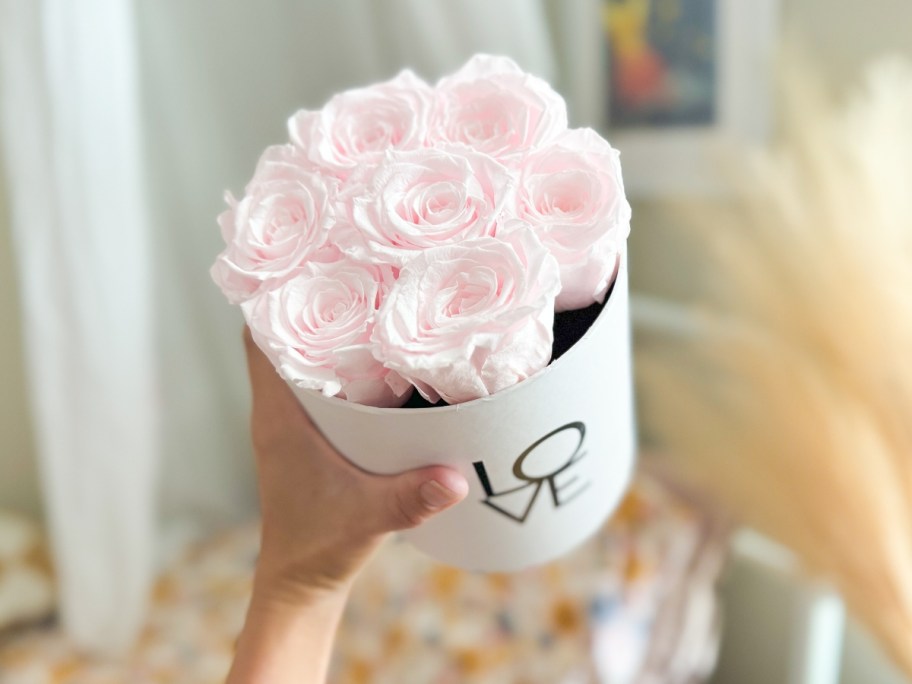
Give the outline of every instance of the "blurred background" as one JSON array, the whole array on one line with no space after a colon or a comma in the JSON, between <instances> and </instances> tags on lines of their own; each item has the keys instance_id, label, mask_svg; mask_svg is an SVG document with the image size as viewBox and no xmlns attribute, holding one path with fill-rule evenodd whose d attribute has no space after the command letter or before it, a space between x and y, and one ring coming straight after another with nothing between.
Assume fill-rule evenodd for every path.
<instances>
[{"instance_id":1,"label":"blurred background","mask_svg":"<svg viewBox=\"0 0 912 684\"><path fill-rule=\"evenodd\" d=\"M220 681L243 613L256 545L256 503L247 427L248 396L240 335L241 320L209 280L208 268L221 247L216 223L224 190L241 191L264 147L286 140L285 121L297 108L319 108L334 92L394 76L404 66L432 82L478 52L508 55L566 96L573 126L592 126L619 148L634 215L629 246L643 471L621 510L596 541L563 562L514 577L480 578L449 571L395 545L371 567L343 628L334 681L751 682L802 684L902 682L912 674L912 378L909 365L912 212L912 5L904 0L853 2L814 0L290 0L199 2L136 0L0 0L0 545L0 682Z\"/></svg>"}]
</instances>

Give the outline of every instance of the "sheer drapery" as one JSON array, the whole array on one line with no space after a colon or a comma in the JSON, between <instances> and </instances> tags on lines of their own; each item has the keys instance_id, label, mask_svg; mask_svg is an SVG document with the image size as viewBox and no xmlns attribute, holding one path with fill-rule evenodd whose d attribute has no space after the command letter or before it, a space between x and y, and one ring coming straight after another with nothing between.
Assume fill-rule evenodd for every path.
<instances>
[{"instance_id":1,"label":"sheer drapery","mask_svg":"<svg viewBox=\"0 0 912 684\"><path fill-rule=\"evenodd\" d=\"M479 51L512 55L524 68L561 83L584 119L594 106L579 51L593 46L579 31L597 31L596 3L589 0L561 3L538 0L336 0L332 3L283 0L200 3L153 0L0 0L4 161L9 185L22 296L29 376L46 502L59 574L65 625L82 644L99 649L126 645L141 622L144 596L153 567L153 554L251 512L254 500L246 426L247 395L240 341L240 320L208 280L207 268L220 246L214 222L224 189L241 190L262 148L285 139L284 121L297 107L318 106L334 91L390 76L406 65L432 81Z\"/></svg>"},{"instance_id":2,"label":"sheer drapery","mask_svg":"<svg viewBox=\"0 0 912 684\"><path fill-rule=\"evenodd\" d=\"M78 643L103 649L116 649L128 643L141 619L152 559L155 467L158 454L159 406L156 391L158 361L154 350L151 279L151 236L143 190L139 98L132 4L126 1L86 0L77 4L62 0L0 1L0 52L2 67L3 146L21 294L27 367L47 516L56 559L63 621Z\"/></svg>"}]
</instances>

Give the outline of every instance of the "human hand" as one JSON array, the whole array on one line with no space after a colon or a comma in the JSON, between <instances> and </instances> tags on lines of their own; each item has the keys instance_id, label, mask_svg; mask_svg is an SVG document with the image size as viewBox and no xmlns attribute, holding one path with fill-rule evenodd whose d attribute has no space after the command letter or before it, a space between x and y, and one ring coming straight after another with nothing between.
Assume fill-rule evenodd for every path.
<instances>
[{"instance_id":1,"label":"human hand","mask_svg":"<svg viewBox=\"0 0 912 684\"><path fill-rule=\"evenodd\" d=\"M389 532L415 526L466 497L469 486L461 474L443 466L431 466L394 475L368 474L345 459L319 433L291 391L245 330L244 336L253 398L251 429L257 468L262 520L262 543L255 576L253 597L229 682L266 681L322 681L335 627L356 574Z\"/></svg>"},{"instance_id":2,"label":"human hand","mask_svg":"<svg viewBox=\"0 0 912 684\"><path fill-rule=\"evenodd\" d=\"M251 429L258 474L263 529L261 553L257 572L270 582L269 594L292 602L307 599L316 594L347 589L358 570L388 532L416 526L435 513L460 501L467 494L468 484L459 473L439 465L390 476L373 475L363 471L341 456L317 430L295 397L245 330L244 334L253 399Z\"/></svg>"}]
</instances>

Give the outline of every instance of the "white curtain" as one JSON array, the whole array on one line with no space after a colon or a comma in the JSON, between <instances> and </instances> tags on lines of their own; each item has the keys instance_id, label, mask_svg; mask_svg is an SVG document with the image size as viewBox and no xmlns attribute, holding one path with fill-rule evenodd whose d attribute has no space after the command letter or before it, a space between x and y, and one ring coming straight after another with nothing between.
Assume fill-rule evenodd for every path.
<instances>
[{"instance_id":1,"label":"white curtain","mask_svg":"<svg viewBox=\"0 0 912 684\"><path fill-rule=\"evenodd\" d=\"M389 76L406 65L433 80L479 51L512 55L524 68L561 83L584 120L593 113L592 83L579 70L591 67L598 27L597 2L528 0L313 0L226 0L216 3L151 0L0 0L0 89L3 143L23 304L28 369L46 503L60 582L64 624L80 644L110 651L127 645L141 624L146 591L157 560L196 536L251 514L255 501L247 435L247 398L238 317L208 280L207 268L220 246L215 222L223 189L241 190L262 148L285 139L284 121L297 107L318 106L335 91Z\"/></svg>"},{"instance_id":2,"label":"white curtain","mask_svg":"<svg viewBox=\"0 0 912 684\"><path fill-rule=\"evenodd\" d=\"M63 619L68 630L80 644L113 650L125 646L139 624L152 565L155 476L159 434L158 366L153 333L151 236L145 204L133 8L129 2L85 0L77 4L61 0L1 0L0 5L0 49L4 151L22 303L26 358L48 520L56 558Z\"/></svg>"}]
</instances>

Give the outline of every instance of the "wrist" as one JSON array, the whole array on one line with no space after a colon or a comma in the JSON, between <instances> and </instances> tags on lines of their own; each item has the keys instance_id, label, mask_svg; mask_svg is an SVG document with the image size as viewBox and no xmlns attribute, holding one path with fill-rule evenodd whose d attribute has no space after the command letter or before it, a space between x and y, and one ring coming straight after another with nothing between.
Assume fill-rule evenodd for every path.
<instances>
[{"instance_id":1,"label":"wrist","mask_svg":"<svg viewBox=\"0 0 912 684\"><path fill-rule=\"evenodd\" d=\"M270 562L262 557L258 562L254 576L251 604L260 610L279 613L290 614L300 610L319 610L326 613L335 610L341 613L347 601L351 588L351 582L329 582L292 567Z\"/></svg>"},{"instance_id":2,"label":"wrist","mask_svg":"<svg viewBox=\"0 0 912 684\"><path fill-rule=\"evenodd\" d=\"M273 626L282 631L296 631L297 627L304 625L319 625L322 634L332 635L341 620L347 601L347 592L336 591L315 593L305 597L297 595L293 601L289 601L286 596L277 594L273 592L254 589L247 613L247 620L261 625L266 624Z\"/></svg>"},{"instance_id":3,"label":"wrist","mask_svg":"<svg viewBox=\"0 0 912 684\"><path fill-rule=\"evenodd\" d=\"M334 638L348 598L348 589L340 587L329 589L306 589L299 584L289 585L264 573L258 568L254 581L254 587L244 626L237 643L236 657L227 684L255 684L262 681L277 684L324 684L328 671Z\"/></svg>"}]
</instances>

